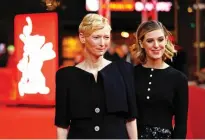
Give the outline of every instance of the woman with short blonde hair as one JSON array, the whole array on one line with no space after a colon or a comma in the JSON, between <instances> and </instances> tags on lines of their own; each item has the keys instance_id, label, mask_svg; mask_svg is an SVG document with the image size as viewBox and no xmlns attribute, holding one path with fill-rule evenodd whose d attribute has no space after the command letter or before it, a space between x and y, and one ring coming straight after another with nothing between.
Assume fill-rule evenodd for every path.
<instances>
[{"instance_id":1,"label":"woman with short blonde hair","mask_svg":"<svg viewBox=\"0 0 205 140\"><path fill-rule=\"evenodd\" d=\"M87 14L83 19L79 27L79 38L83 46L84 56L85 60L72 67L66 67L58 70L56 74L56 103L55 124L57 127L57 138L62 139L70 138L71 139L137 139L137 132L136 121L137 113L136 100L134 91L133 68L131 64L122 61L112 62L107 60L103 57L109 46L110 45L111 29L107 19L100 15L96 14Z\"/></svg>"}]
</instances>

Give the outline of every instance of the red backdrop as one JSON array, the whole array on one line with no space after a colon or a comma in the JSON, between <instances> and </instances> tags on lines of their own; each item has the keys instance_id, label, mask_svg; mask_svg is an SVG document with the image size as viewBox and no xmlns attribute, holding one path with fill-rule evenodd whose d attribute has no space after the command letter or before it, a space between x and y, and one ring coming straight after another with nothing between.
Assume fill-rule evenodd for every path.
<instances>
[{"instance_id":1,"label":"red backdrop","mask_svg":"<svg viewBox=\"0 0 205 140\"><path fill-rule=\"evenodd\" d=\"M16 97L15 104L33 104L52 105L54 104L55 96L55 73L58 68L58 18L56 13L41 13L39 14L27 14L19 15L15 16L14 25L14 45L16 49L15 54L17 64L16 71L16 92L11 94L16 94L15 97ZM19 93L21 88L21 94Z\"/></svg>"}]
</instances>

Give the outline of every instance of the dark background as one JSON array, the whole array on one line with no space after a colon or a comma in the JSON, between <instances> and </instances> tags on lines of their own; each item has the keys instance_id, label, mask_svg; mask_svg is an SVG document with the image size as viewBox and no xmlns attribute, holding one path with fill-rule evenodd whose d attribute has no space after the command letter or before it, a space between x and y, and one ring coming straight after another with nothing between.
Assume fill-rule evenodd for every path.
<instances>
[{"instance_id":1,"label":"dark background","mask_svg":"<svg viewBox=\"0 0 205 140\"><path fill-rule=\"evenodd\" d=\"M178 0L179 7L178 12L178 40L177 45L182 47L186 54L186 65L191 76L196 69L196 49L192 46L196 39L195 35L196 31L195 29L196 15L195 10L192 14L187 12L187 8L195 3L195 0ZM13 31L14 33L13 24L15 15L20 14L29 13L33 13L50 12L46 11L46 7L42 4L41 0L1 0L0 7L0 43L13 44ZM85 0L62 0L61 6L54 11L58 13L59 21L59 39L61 39L67 35L77 35L78 31L78 26L80 22L84 15L88 13L85 8ZM123 31L134 32L141 21L141 13L134 11L132 12L111 12L111 19L112 29L113 33ZM158 12L158 18L169 30L174 31L174 0L157 0L160 1L169 1L173 3L172 8L170 12ZM205 10L201 10L201 21L200 25L201 29L201 41L205 41ZM205 60L204 47L201 51L201 67L205 67ZM59 51L61 51L61 46L59 43ZM201 0L202 3L205 3L205 0ZM121 1L119 0L110 0L113 1Z\"/></svg>"},{"instance_id":2,"label":"dark background","mask_svg":"<svg viewBox=\"0 0 205 140\"><path fill-rule=\"evenodd\" d=\"M30 13L34 13L47 12L41 1L42 0L5 0L0 2L0 8L0 41L12 42L13 34L12 36L13 30L13 20L15 15L17 14ZM63 29L63 32L77 32L78 26L81 20L86 13L88 13L85 8L85 0L62 0L61 6L54 11L58 13L59 19L59 25L60 29ZM123 31L121 30L130 31L135 31L137 27L137 26L141 21L141 13L139 12L134 11L132 12L111 12L111 22L114 33L116 31ZM159 20L163 22L168 28L172 30L174 29L173 24L174 26L174 17L173 6L172 9L169 13L165 12L160 12L159 15ZM172 2L174 0L168 0ZM115 0L110 0L113 1Z\"/></svg>"}]
</instances>

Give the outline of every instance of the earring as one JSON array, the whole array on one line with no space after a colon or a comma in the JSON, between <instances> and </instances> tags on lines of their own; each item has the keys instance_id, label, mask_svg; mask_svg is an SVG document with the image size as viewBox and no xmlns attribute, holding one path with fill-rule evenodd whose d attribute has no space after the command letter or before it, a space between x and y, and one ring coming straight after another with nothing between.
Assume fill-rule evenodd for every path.
<instances>
[{"instance_id":1,"label":"earring","mask_svg":"<svg viewBox=\"0 0 205 140\"><path fill-rule=\"evenodd\" d=\"M139 45L141 48L142 50L143 48L143 46L140 42Z\"/></svg>"},{"instance_id":2,"label":"earring","mask_svg":"<svg viewBox=\"0 0 205 140\"><path fill-rule=\"evenodd\" d=\"M143 48L143 46L140 40L139 43L140 48L144 49Z\"/></svg>"}]
</instances>

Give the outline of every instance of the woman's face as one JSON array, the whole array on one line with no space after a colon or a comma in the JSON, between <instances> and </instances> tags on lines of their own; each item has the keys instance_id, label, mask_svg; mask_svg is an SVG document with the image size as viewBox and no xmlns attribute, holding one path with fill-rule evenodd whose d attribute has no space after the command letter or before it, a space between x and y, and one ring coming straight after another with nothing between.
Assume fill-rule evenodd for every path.
<instances>
[{"instance_id":1,"label":"woman's face","mask_svg":"<svg viewBox=\"0 0 205 140\"><path fill-rule=\"evenodd\" d=\"M145 33L144 39L142 43L142 47L145 49L147 60L151 59L153 60L162 59L162 57L165 51L166 40L163 30L159 29L160 30L155 30L147 33L146 35Z\"/></svg>"},{"instance_id":2,"label":"woman's face","mask_svg":"<svg viewBox=\"0 0 205 140\"><path fill-rule=\"evenodd\" d=\"M105 26L104 28L96 31L91 34L90 36L86 37L85 38L85 45L86 49L89 53L90 54L94 56L95 57L99 57L104 55L104 54L107 50L110 44L110 36L111 32L109 28Z\"/></svg>"}]
</instances>

